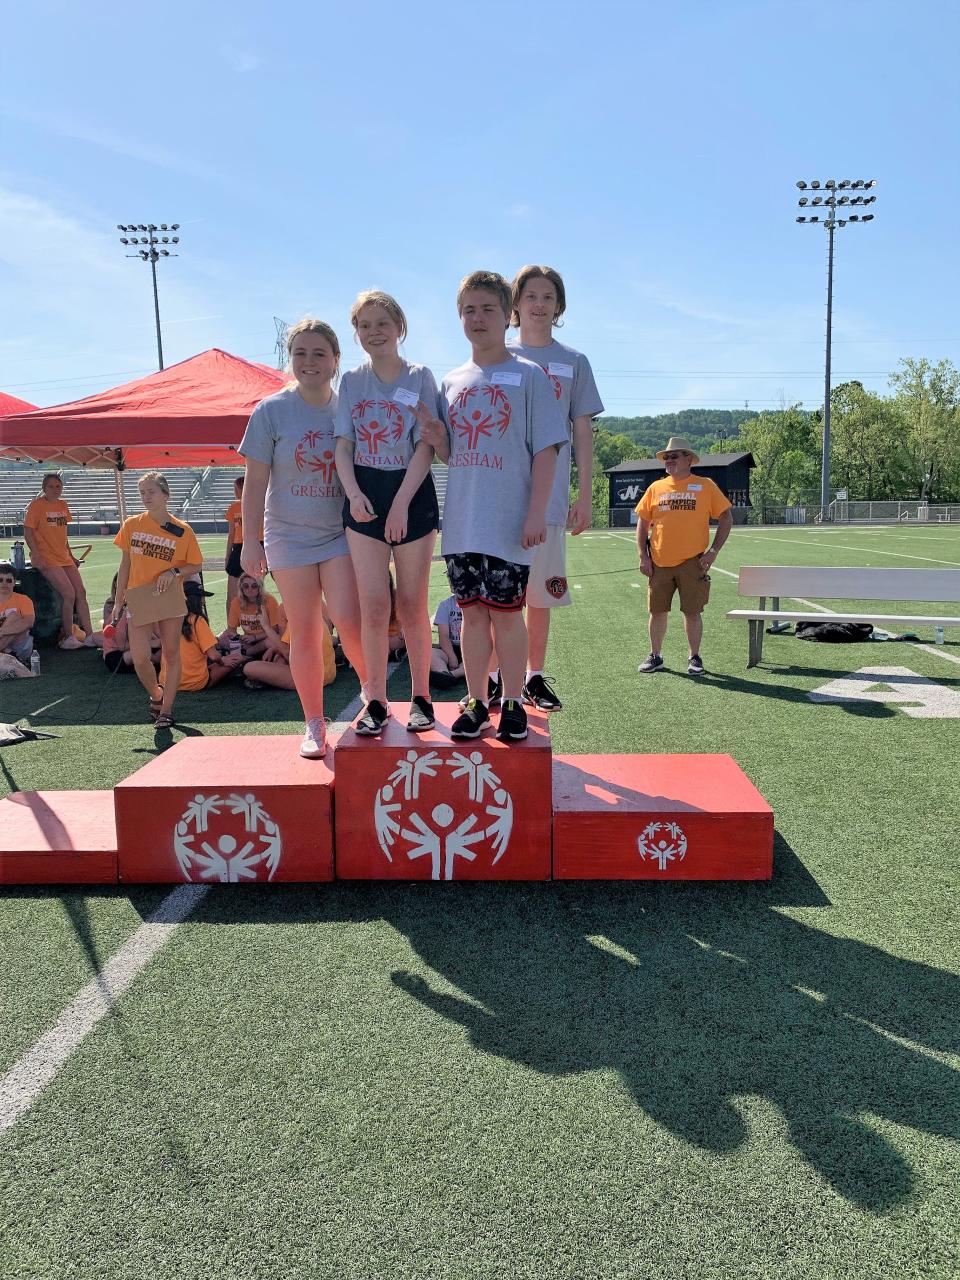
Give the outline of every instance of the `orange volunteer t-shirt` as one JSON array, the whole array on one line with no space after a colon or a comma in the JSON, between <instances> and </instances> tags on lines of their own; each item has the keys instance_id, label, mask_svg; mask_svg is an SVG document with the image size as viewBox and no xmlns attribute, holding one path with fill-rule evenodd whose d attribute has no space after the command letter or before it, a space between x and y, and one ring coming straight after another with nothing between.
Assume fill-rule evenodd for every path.
<instances>
[{"instance_id":1,"label":"orange volunteer t-shirt","mask_svg":"<svg viewBox=\"0 0 960 1280\"><path fill-rule=\"evenodd\" d=\"M651 557L659 567L672 567L704 552L708 546L710 518L718 518L732 505L714 482L708 478L692 474L684 480L667 477L651 484L635 508L638 517L651 523L650 536Z\"/></svg>"},{"instance_id":2,"label":"orange volunteer t-shirt","mask_svg":"<svg viewBox=\"0 0 960 1280\"><path fill-rule=\"evenodd\" d=\"M232 542L237 545L242 545L243 540L242 501L235 501L228 507L224 517L232 526ZM262 543L264 536L263 525L261 525L260 539Z\"/></svg>"},{"instance_id":3,"label":"orange volunteer t-shirt","mask_svg":"<svg viewBox=\"0 0 960 1280\"><path fill-rule=\"evenodd\" d=\"M242 629L244 635L253 638L260 638L264 635L259 616L259 608L247 606L239 597L235 597L231 602L228 612L228 626L233 630ZM271 595L264 593L262 602L271 626L275 631L280 624L281 615L278 603Z\"/></svg>"},{"instance_id":4,"label":"orange volunteer t-shirt","mask_svg":"<svg viewBox=\"0 0 960 1280\"><path fill-rule=\"evenodd\" d=\"M35 608L32 600L24 594L12 592L5 602L0 602L0 616L19 614L25 618L35 619Z\"/></svg>"},{"instance_id":5,"label":"orange volunteer t-shirt","mask_svg":"<svg viewBox=\"0 0 960 1280\"><path fill-rule=\"evenodd\" d=\"M205 688L209 680L208 662L206 654L209 649L216 646L217 640L206 620L200 616L189 615L193 635L189 640L180 632L181 677L179 689L183 691L197 691ZM166 685L166 663L161 661L159 683Z\"/></svg>"},{"instance_id":6,"label":"orange volunteer t-shirt","mask_svg":"<svg viewBox=\"0 0 960 1280\"><path fill-rule=\"evenodd\" d=\"M74 561L69 549L67 527L72 517L67 504L62 498L50 503L45 497L37 497L29 504L24 519L24 526L35 531L37 543L37 549L46 565L62 567L72 566Z\"/></svg>"},{"instance_id":7,"label":"orange volunteer t-shirt","mask_svg":"<svg viewBox=\"0 0 960 1280\"><path fill-rule=\"evenodd\" d=\"M147 513L126 519L114 541L116 545L130 554L131 565L128 588L134 588L154 581L164 572L176 566L201 564L203 558L194 532L188 524L172 516L168 517L168 523L182 531L179 536L162 527Z\"/></svg>"}]
</instances>

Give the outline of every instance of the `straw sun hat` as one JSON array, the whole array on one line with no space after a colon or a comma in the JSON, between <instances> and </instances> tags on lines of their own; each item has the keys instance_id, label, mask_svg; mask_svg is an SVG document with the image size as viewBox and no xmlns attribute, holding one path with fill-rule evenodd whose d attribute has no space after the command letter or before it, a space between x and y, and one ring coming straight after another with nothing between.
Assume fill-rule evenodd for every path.
<instances>
[{"instance_id":1,"label":"straw sun hat","mask_svg":"<svg viewBox=\"0 0 960 1280\"><path fill-rule=\"evenodd\" d=\"M690 455L692 464L699 463L699 455L687 440L681 437L671 437L665 447L655 454L658 459L663 460L665 452L684 452Z\"/></svg>"}]
</instances>

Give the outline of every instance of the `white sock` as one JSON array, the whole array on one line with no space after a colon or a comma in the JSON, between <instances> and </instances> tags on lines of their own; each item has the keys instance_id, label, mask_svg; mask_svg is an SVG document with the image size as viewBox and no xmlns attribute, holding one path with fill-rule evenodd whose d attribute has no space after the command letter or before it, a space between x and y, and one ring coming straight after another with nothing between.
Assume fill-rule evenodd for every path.
<instances>
[{"instance_id":1,"label":"white sock","mask_svg":"<svg viewBox=\"0 0 960 1280\"><path fill-rule=\"evenodd\" d=\"M525 683L529 683L529 682L533 677L538 675L542 675L542 669L532 670L528 668L526 674Z\"/></svg>"},{"instance_id":2,"label":"white sock","mask_svg":"<svg viewBox=\"0 0 960 1280\"><path fill-rule=\"evenodd\" d=\"M499 683L500 677L500 671L499 667L494 669L490 670L489 674L489 678Z\"/></svg>"}]
</instances>

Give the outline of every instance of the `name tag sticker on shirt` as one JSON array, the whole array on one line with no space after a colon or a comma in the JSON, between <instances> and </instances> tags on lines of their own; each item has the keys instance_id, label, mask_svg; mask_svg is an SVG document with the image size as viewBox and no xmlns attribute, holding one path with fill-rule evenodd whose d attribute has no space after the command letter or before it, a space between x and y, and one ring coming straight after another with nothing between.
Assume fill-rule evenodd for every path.
<instances>
[{"instance_id":1,"label":"name tag sticker on shirt","mask_svg":"<svg viewBox=\"0 0 960 1280\"><path fill-rule=\"evenodd\" d=\"M419 402L419 398L418 394L406 388L401 387L396 390L393 395L394 401L414 408Z\"/></svg>"},{"instance_id":2,"label":"name tag sticker on shirt","mask_svg":"<svg viewBox=\"0 0 960 1280\"><path fill-rule=\"evenodd\" d=\"M551 375L564 378L572 378L574 373L574 369L572 365L566 363L554 362L549 362L547 371Z\"/></svg>"},{"instance_id":3,"label":"name tag sticker on shirt","mask_svg":"<svg viewBox=\"0 0 960 1280\"><path fill-rule=\"evenodd\" d=\"M522 376L519 372L507 371L499 371L492 374L490 380L492 384L520 386L522 381Z\"/></svg>"},{"instance_id":4,"label":"name tag sticker on shirt","mask_svg":"<svg viewBox=\"0 0 960 1280\"><path fill-rule=\"evenodd\" d=\"M702 484L687 484L687 492L697 492L702 491Z\"/></svg>"}]
</instances>

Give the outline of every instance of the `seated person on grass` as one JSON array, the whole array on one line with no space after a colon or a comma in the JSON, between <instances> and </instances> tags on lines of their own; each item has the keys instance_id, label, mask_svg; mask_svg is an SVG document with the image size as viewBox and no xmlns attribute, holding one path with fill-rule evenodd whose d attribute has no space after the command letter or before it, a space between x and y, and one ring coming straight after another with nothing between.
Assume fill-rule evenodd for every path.
<instances>
[{"instance_id":1,"label":"seated person on grass","mask_svg":"<svg viewBox=\"0 0 960 1280\"><path fill-rule=\"evenodd\" d=\"M13 565L8 562L0 562L0 653L10 653L27 668L30 668L31 656L34 646L31 628L35 620L35 612L32 600L25 595L14 591L15 573Z\"/></svg>"},{"instance_id":2,"label":"seated person on grass","mask_svg":"<svg viewBox=\"0 0 960 1280\"><path fill-rule=\"evenodd\" d=\"M262 582L253 575L242 573L239 579L238 595L230 602L228 610L228 626L218 639L222 645L228 645L242 632L242 653L245 658L262 656L266 648L264 625L265 621L272 629L282 631L286 628L286 618L282 608L275 598L263 589Z\"/></svg>"},{"instance_id":3,"label":"seated person on grass","mask_svg":"<svg viewBox=\"0 0 960 1280\"><path fill-rule=\"evenodd\" d=\"M129 644L129 632L127 615L124 611L108 635L106 628L111 622L114 606L119 574L115 574L111 586L111 595L103 604L103 622L104 628L102 652L105 665L111 673L118 670L133 671L134 660ZM151 633L151 661L159 669L161 645L159 635Z\"/></svg>"},{"instance_id":4,"label":"seated person on grass","mask_svg":"<svg viewBox=\"0 0 960 1280\"><path fill-rule=\"evenodd\" d=\"M257 689L267 686L291 689L295 688L292 672L289 665L290 643L289 625L281 637L268 624L265 628L267 647L262 658L247 662L244 668L244 686L249 689ZM328 623L324 620L323 654L324 686L331 684L335 680L337 672L332 636Z\"/></svg>"},{"instance_id":5,"label":"seated person on grass","mask_svg":"<svg viewBox=\"0 0 960 1280\"><path fill-rule=\"evenodd\" d=\"M432 648L430 682L440 689L448 689L465 678L460 639L463 616L454 596L450 595L439 603L434 615L433 622L437 629L438 643Z\"/></svg>"},{"instance_id":6,"label":"seated person on grass","mask_svg":"<svg viewBox=\"0 0 960 1280\"><path fill-rule=\"evenodd\" d=\"M199 691L217 684L232 674L244 664L241 655L222 655L217 640L209 625L205 600L214 593L203 590L199 583L189 580L183 584L188 613L182 620L180 642L181 674L179 691ZM161 665L159 683L165 687L165 660Z\"/></svg>"}]
</instances>

